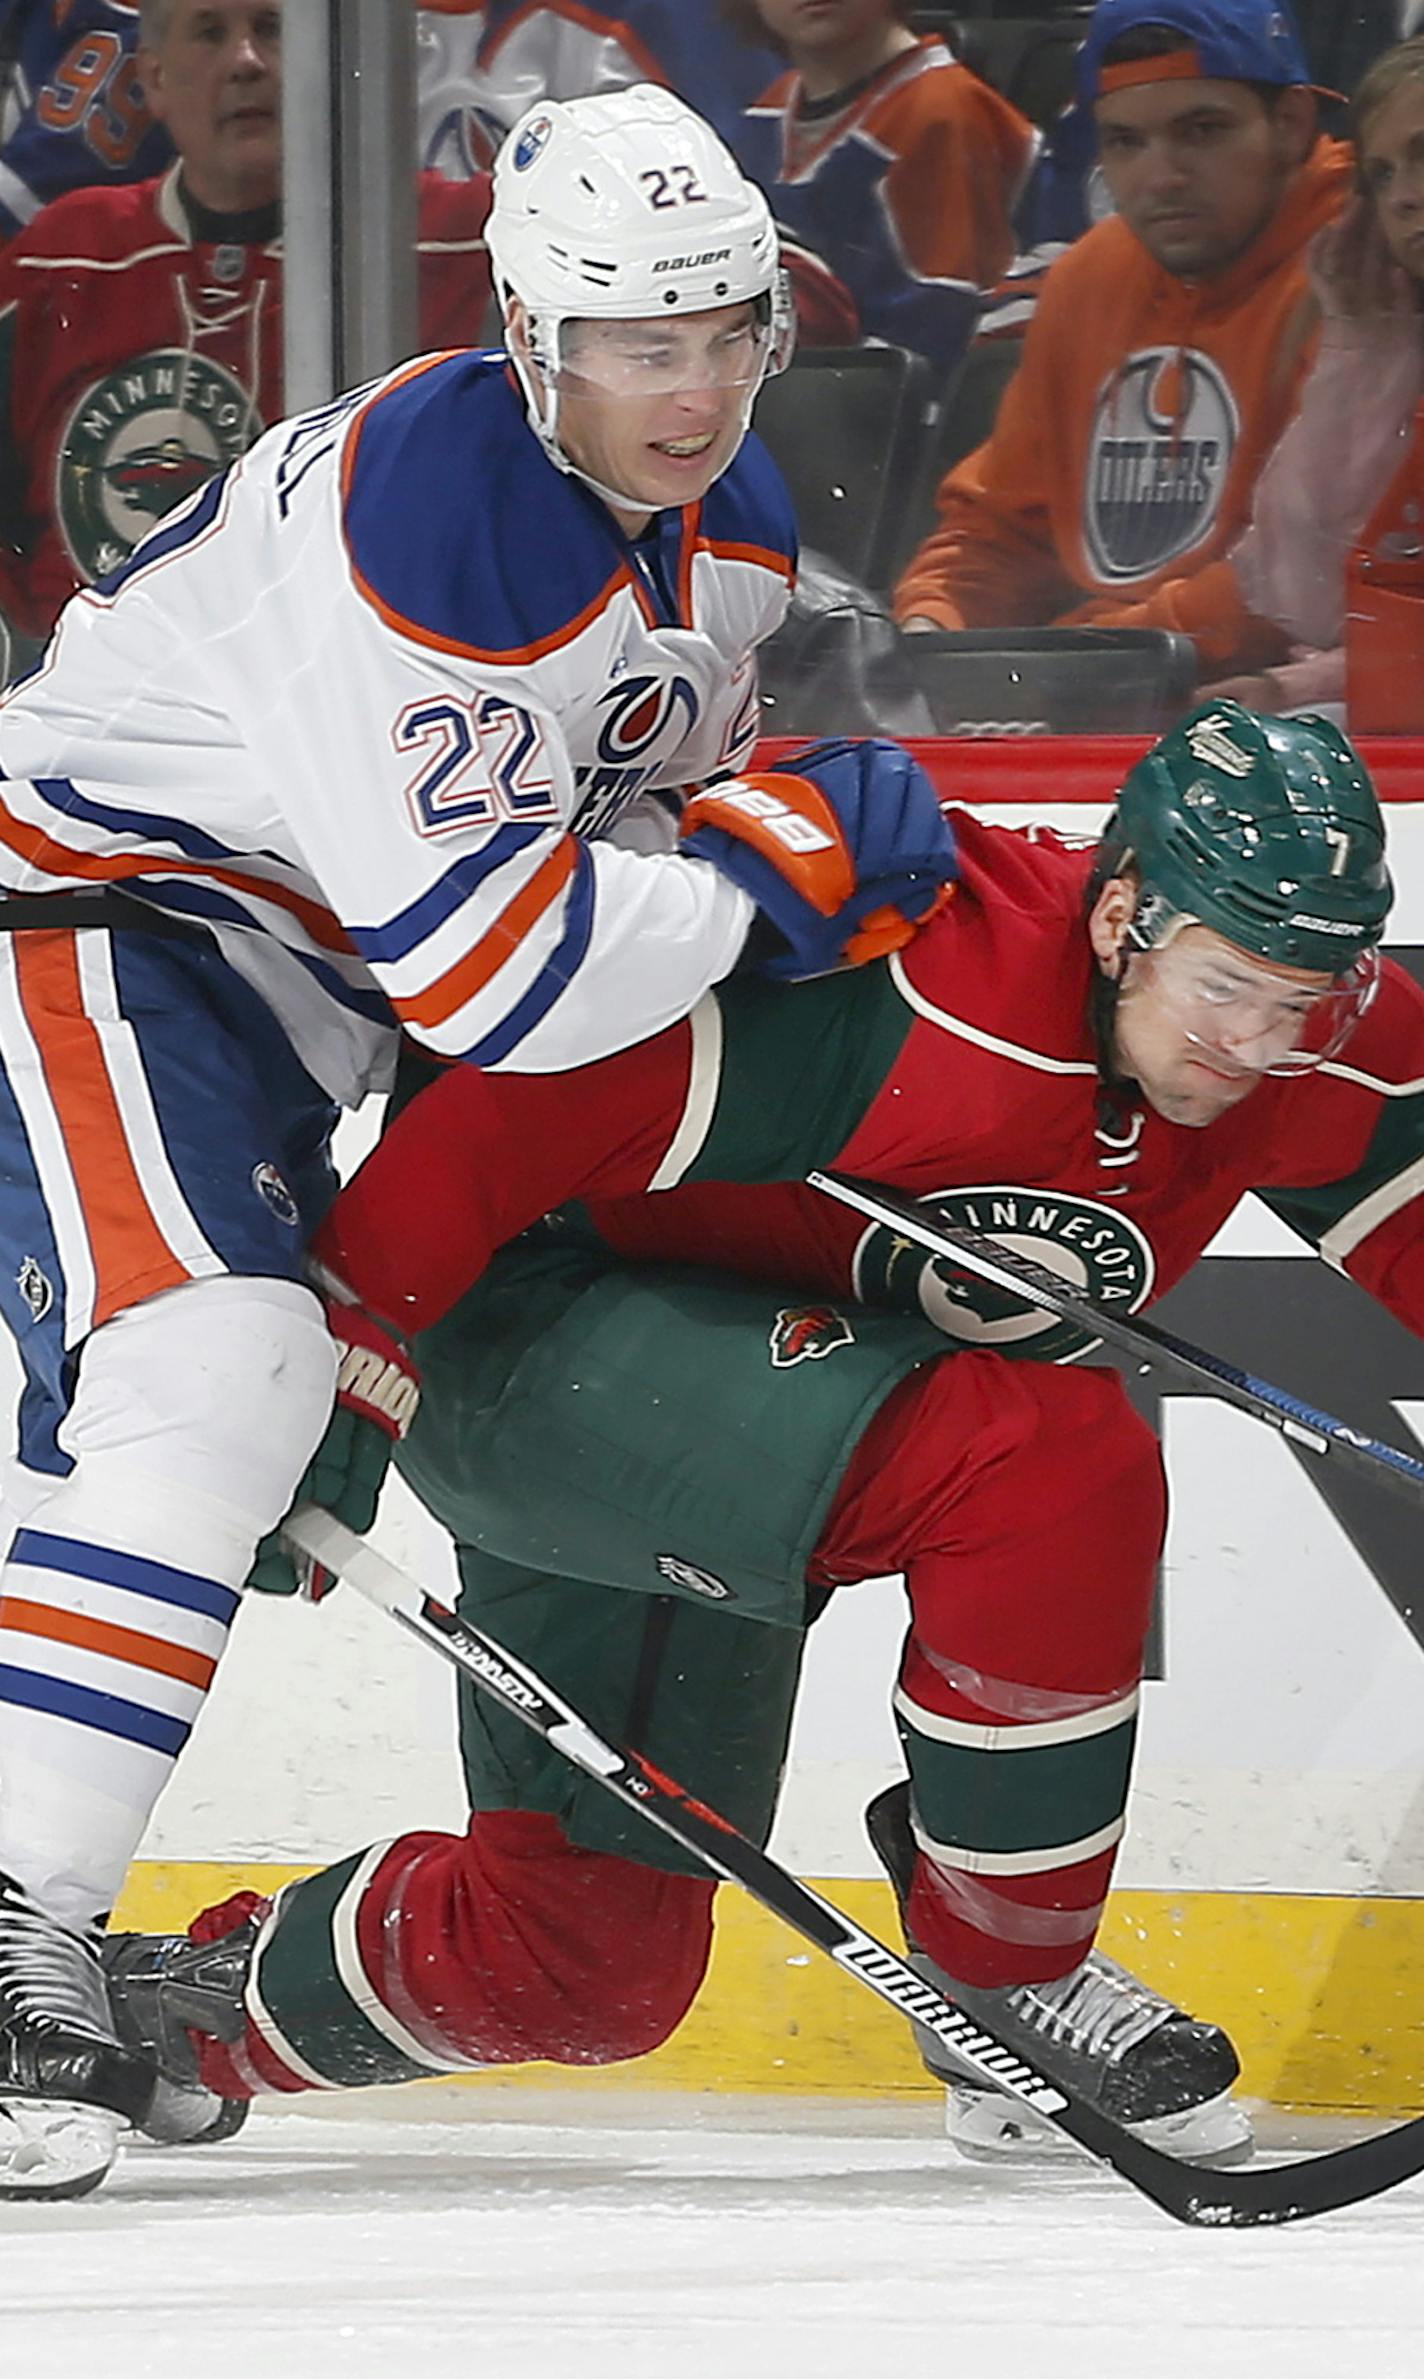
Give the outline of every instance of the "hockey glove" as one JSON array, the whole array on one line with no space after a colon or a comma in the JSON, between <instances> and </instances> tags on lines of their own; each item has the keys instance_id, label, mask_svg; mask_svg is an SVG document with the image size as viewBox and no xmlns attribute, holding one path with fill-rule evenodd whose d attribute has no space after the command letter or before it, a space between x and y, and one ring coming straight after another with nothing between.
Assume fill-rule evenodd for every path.
<instances>
[{"instance_id":1,"label":"hockey glove","mask_svg":"<svg viewBox=\"0 0 1424 2379\"><path fill-rule=\"evenodd\" d=\"M406 1435L420 1401L419 1379L408 1349L392 1331L350 1299L350 1291L324 1270L318 1287L339 1355L335 1405L325 1434L300 1483L293 1503L315 1502L362 1535L371 1527L394 1445ZM258 1591L322 1599L337 1581L322 1566L291 1550L277 1531L262 1540L247 1584Z\"/></svg>"},{"instance_id":2,"label":"hockey glove","mask_svg":"<svg viewBox=\"0 0 1424 2379\"><path fill-rule=\"evenodd\" d=\"M783 770L711 784L691 797L684 812L682 850L714 864L752 897L777 938L771 953L759 960L760 971L775 978L799 980L877 959L908 942L918 925L944 905L957 870L954 838L927 775L903 747L884 739L825 741L791 757Z\"/></svg>"}]
</instances>

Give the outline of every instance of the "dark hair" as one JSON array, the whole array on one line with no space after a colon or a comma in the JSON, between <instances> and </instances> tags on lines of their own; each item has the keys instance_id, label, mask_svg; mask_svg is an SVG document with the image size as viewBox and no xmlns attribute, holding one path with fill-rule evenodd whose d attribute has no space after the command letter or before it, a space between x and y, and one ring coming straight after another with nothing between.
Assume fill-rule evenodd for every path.
<instances>
[{"instance_id":1,"label":"dark hair","mask_svg":"<svg viewBox=\"0 0 1424 2379\"><path fill-rule=\"evenodd\" d=\"M1177 28L1159 22L1145 22L1121 32L1105 49L1100 62L1102 67L1134 64L1146 60L1194 50L1195 46L1190 37ZM1244 87L1252 90L1269 111L1275 108L1286 85L1243 78L1228 78L1241 80Z\"/></svg>"},{"instance_id":2,"label":"dark hair","mask_svg":"<svg viewBox=\"0 0 1424 2379\"><path fill-rule=\"evenodd\" d=\"M719 13L724 23L744 41L753 46L769 49L785 58L790 55L787 45L765 25L755 0L718 0ZM890 0L890 14L904 24L909 25L914 9L914 0Z\"/></svg>"}]
</instances>

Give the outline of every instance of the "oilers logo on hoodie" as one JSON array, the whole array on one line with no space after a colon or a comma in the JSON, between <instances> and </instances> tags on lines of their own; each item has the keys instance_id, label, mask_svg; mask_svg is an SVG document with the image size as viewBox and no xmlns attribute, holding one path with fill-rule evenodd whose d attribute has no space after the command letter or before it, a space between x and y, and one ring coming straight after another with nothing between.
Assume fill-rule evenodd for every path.
<instances>
[{"instance_id":1,"label":"oilers logo on hoodie","mask_svg":"<svg viewBox=\"0 0 1424 2379\"><path fill-rule=\"evenodd\" d=\"M1084 487L1084 540L1096 576L1107 583L1148 579L1210 538L1215 529L1241 424L1232 389L1214 359L1195 349L1172 346L1137 349L1105 380L1095 408Z\"/></svg>"}]
</instances>

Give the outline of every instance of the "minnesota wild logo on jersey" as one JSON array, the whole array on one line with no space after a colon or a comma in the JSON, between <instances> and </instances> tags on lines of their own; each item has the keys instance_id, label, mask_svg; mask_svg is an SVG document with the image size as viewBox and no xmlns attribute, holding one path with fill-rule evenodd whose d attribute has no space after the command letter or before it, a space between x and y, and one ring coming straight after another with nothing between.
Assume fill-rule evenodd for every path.
<instances>
[{"instance_id":1,"label":"minnesota wild logo on jersey","mask_svg":"<svg viewBox=\"0 0 1424 2379\"><path fill-rule=\"evenodd\" d=\"M769 1340L772 1366L781 1369L791 1368L803 1362L823 1359L840 1346L854 1344L854 1332L845 1317L829 1305L812 1304L781 1309L777 1312Z\"/></svg>"},{"instance_id":2,"label":"minnesota wild logo on jersey","mask_svg":"<svg viewBox=\"0 0 1424 2379\"><path fill-rule=\"evenodd\" d=\"M1058 1274L1077 1291L1126 1312L1136 1311L1151 1293L1156 1265L1150 1242L1129 1217L1109 1204L1061 1192L1001 1186L965 1186L927 1194L919 1201L934 1219L989 1234ZM1076 1326L1046 1314L877 1223L865 1232L855 1251L853 1275L857 1295L868 1304L924 1315L948 1336L966 1344L1041 1360L1066 1361L1096 1343Z\"/></svg>"},{"instance_id":3,"label":"minnesota wild logo on jersey","mask_svg":"<svg viewBox=\"0 0 1424 2379\"><path fill-rule=\"evenodd\" d=\"M248 448L263 426L246 389L232 373L207 358L176 348L144 353L95 382L76 403L59 448L56 466L56 511L74 567L87 584L118 566L164 516Z\"/></svg>"}]
</instances>

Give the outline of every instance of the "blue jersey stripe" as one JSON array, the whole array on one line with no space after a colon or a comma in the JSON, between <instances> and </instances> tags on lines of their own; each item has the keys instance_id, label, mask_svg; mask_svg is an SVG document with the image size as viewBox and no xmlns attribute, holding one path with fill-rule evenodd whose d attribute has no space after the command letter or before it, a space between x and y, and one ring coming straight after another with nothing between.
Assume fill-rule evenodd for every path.
<instances>
[{"instance_id":1,"label":"blue jersey stripe","mask_svg":"<svg viewBox=\"0 0 1424 2379\"><path fill-rule=\"evenodd\" d=\"M490 1066L505 1058L540 1023L577 974L585 956L593 930L595 899L595 870L587 847L580 846L575 870L565 897L565 930L556 948L525 994L497 1027L465 1053L467 1063Z\"/></svg>"},{"instance_id":2,"label":"blue jersey stripe","mask_svg":"<svg viewBox=\"0 0 1424 2379\"><path fill-rule=\"evenodd\" d=\"M124 838L136 837L146 842L171 844L174 849L191 858L228 863L237 866L254 857L279 861L278 854L237 849L166 813L152 813L101 802L85 794L68 778L26 779L40 799L64 816L75 818Z\"/></svg>"},{"instance_id":3,"label":"blue jersey stripe","mask_svg":"<svg viewBox=\"0 0 1424 2379\"><path fill-rule=\"evenodd\" d=\"M547 827L506 825L476 852L465 854L430 888L405 909L379 926L348 929L351 941L368 963L393 963L406 957L453 915L464 902L493 873L548 832Z\"/></svg>"},{"instance_id":4,"label":"blue jersey stripe","mask_svg":"<svg viewBox=\"0 0 1424 2379\"><path fill-rule=\"evenodd\" d=\"M103 597L112 597L145 568L168 559L207 530L217 516L232 466L209 481L187 505L170 514L164 524L148 535L118 567L93 582L93 591Z\"/></svg>"},{"instance_id":5,"label":"blue jersey stripe","mask_svg":"<svg viewBox=\"0 0 1424 2379\"><path fill-rule=\"evenodd\" d=\"M22 1528L15 1535L9 1559L14 1564L86 1578L230 1624L241 1598L238 1593L216 1582L177 1569L165 1563L33 1529Z\"/></svg>"},{"instance_id":6,"label":"blue jersey stripe","mask_svg":"<svg viewBox=\"0 0 1424 2379\"><path fill-rule=\"evenodd\" d=\"M0 1663L0 1700L64 1719L137 1743L176 1759L189 1737L191 1724L151 1710L120 1697L9 1665Z\"/></svg>"},{"instance_id":7,"label":"blue jersey stripe","mask_svg":"<svg viewBox=\"0 0 1424 2379\"><path fill-rule=\"evenodd\" d=\"M133 885L125 886L157 907L201 921L232 924L264 936L306 970L331 1000L375 1026L396 1029L398 1020L384 995L374 987L349 984L332 964L309 949L294 946L274 934L237 899L207 885L184 879L147 878L141 895Z\"/></svg>"}]
</instances>

